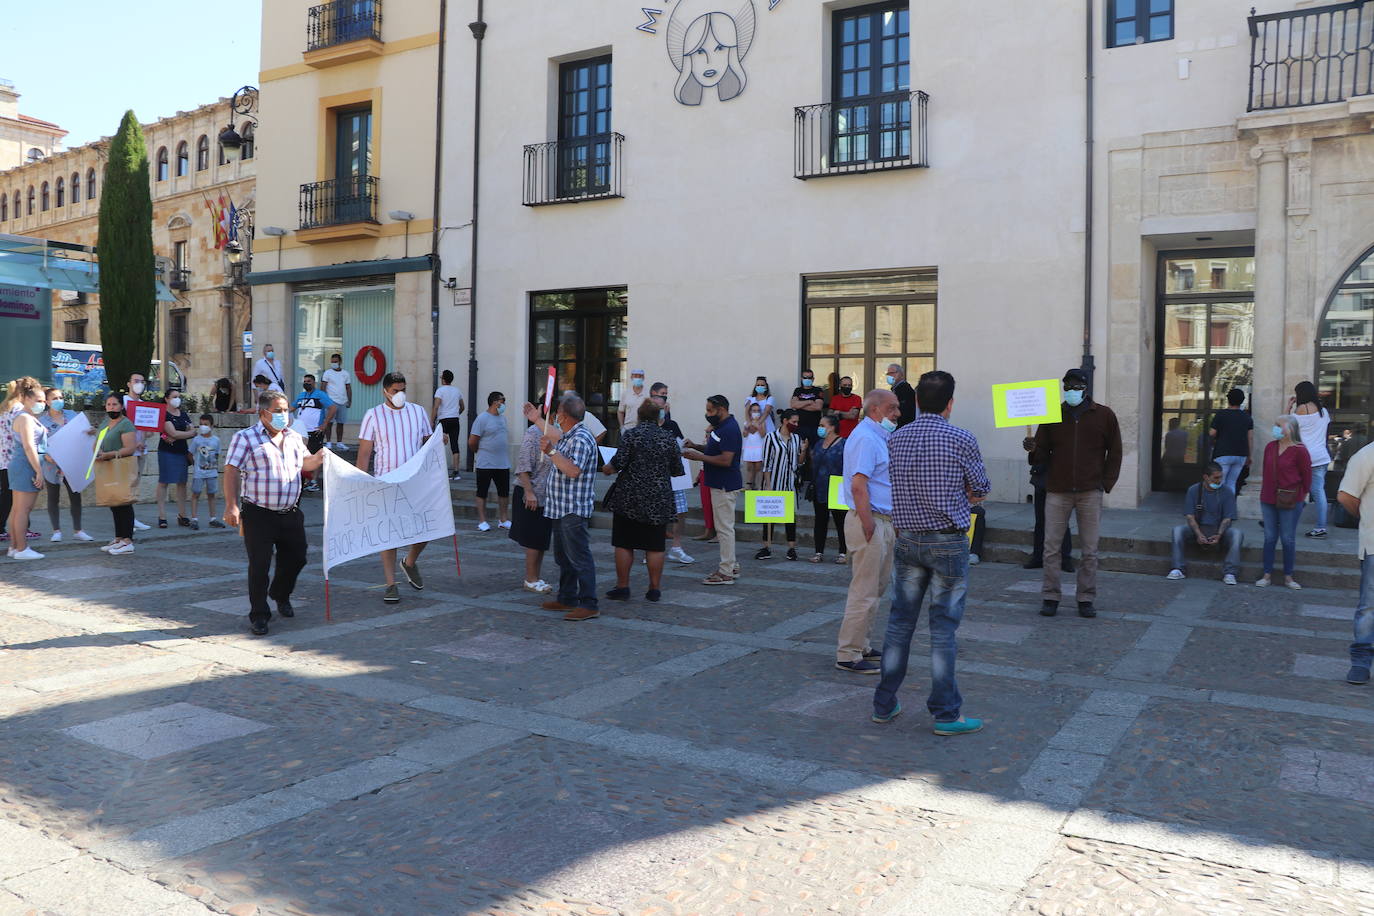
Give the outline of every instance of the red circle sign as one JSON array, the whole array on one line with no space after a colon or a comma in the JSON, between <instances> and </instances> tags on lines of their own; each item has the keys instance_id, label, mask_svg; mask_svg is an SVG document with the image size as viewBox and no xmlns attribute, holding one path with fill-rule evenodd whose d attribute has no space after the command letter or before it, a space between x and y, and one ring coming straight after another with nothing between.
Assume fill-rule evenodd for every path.
<instances>
[{"instance_id":1,"label":"red circle sign","mask_svg":"<svg viewBox=\"0 0 1374 916\"><path fill-rule=\"evenodd\" d=\"M386 359L379 347L368 345L359 349L355 357L354 366L354 371L360 383L367 385L375 384L383 377L386 371ZM369 373L365 371L366 361L369 356L374 360L375 372Z\"/></svg>"}]
</instances>

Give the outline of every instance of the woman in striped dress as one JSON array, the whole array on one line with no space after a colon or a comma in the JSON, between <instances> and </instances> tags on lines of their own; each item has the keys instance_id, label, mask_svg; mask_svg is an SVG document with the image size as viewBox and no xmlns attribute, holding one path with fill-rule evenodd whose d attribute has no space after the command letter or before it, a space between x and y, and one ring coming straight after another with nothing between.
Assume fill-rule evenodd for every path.
<instances>
[{"instance_id":1,"label":"woman in striped dress","mask_svg":"<svg viewBox=\"0 0 1374 916\"><path fill-rule=\"evenodd\" d=\"M799 422L795 411L788 409L779 414L780 423L777 430L765 437L763 451L763 490L795 492L796 471L805 458L807 444L796 432ZM796 521L784 524L788 550L785 558L792 561L797 560L796 543ZM772 523L765 523L763 545L754 558L763 561L771 558Z\"/></svg>"}]
</instances>

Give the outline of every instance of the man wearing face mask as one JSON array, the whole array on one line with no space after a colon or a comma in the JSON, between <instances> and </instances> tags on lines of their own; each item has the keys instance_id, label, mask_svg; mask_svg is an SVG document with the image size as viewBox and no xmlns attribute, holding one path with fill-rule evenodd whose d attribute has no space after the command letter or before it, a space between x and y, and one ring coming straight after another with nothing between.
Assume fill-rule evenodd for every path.
<instances>
[{"instance_id":1,"label":"man wearing face mask","mask_svg":"<svg viewBox=\"0 0 1374 916\"><path fill-rule=\"evenodd\" d=\"M887 367L885 379L893 394L897 397L900 409L900 414L897 424L899 428L913 421L916 415L916 399L915 390L906 379L905 370L900 364L894 363Z\"/></svg>"},{"instance_id":2,"label":"man wearing face mask","mask_svg":"<svg viewBox=\"0 0 1374 916\"><path fill-rule=\"evenodd\" d=\"M325 392L335 406L333 421L333 439L330 438L330 428L326 424L325 433L326 445L336 450L344 450L343 429L347 421L347 408L351 405L352 393L352 374L346 369L342 368L342 356L336 353L330 357L330 367L322 372L321 379Z\"/></svg>"},{"instance_id":3,"label":"man wearing face mask","mask_svg":"<svg viewBox=\"0 0 1374 916\"><path fill-rule=\"evenodd\" d=\"M473 455L476 474L476 505L478 520L477 530L484 532L492 530L486 515L486 502L492 483L496 486L500 529L510 529L509 510L510 460L507 422L504 417L506 402L503 392L493 391L487 397L488 408L471 425L468 440L469 453Z\"/></svg>"},{"instance_id":4,"label":"man wearing face mask","mask_svg":"<svg viewBox=\"0 0 1374 916\"><path fill-rule=\"evenodd\" d=\"M632 428L638 423L638 411L640 406L649 395L645 390L645 371L641 369L632 369L630 380L630 391L622 393L617 410L619 426L622 432Z\"/></svg>"},{"instance_id":5,"label":"man wearing face mask","mask_svg":"<svg viewBox=\"0 0 1374 916\"><path fill-rule=\"evenodd\" d=\"M1041 425L1024 446L1032 453L1031 463L1046 466L1046 522L1041 615L1055 616L1061 596L1061 544L1071 516L1075 514L1082 548L1077 568L1077 604L1080 617L1094 618L1100 518L1104 493L1109 493L1118 481L1122 459L1122 441L1118 422L1113 410L1092 400L1087 393L1088 375L1079 368L1070 368L1063 377L1064 397L1061 422Z\"/></svg>"},{"instance_id":6,"label":"man wearing face mask","mask_svg":"<svg viewBox=\"0 0 1374 916\"><path fill-rule=\"evenodd\" d=\"M275 356L273 344L266 344L263 353L263 357L258 360L253 369L253 375L263 375L268 380L270 389L285 392L284 377L281 362Z\"/></svg>"},{"instance_id":7,"label":"man wearing face mask","mask_svg":"<svg viewBox=\"0 0 1374 916\"><path fill-rule=\"evenodd\" d=\"M853 393L853 384L850 376L840 377L838 391L832 394L828 407L838 420L837 432L840 437L847 439L850 434L860 421L862 409L862 398Z\"/></svg>"},{"instance_id":8,"label":"man wearing face mask","mask_svg":"<svg viewBox=\"0 0 1374 916\"><path fill-rule=\"evenodd\" d=\"M418 405L407 402L405 376L398 372L389 372L382 378L383 402L365 413L360 429L356 467L368 473L370 459L373 465L370 472L375 476L381 476L398 468L416 454L433 431L428 412ZM386 585L383 601L389 605L400 601L396 577L397 549L389 549L381 552ZM421 590L424 584L416 562L426 543L410 544L407 557L400 565L407 581L416 590Z\"/></svg>"},{"instance_id":9,"label":"man wearing face mask","mask_svg":"<svg viewBox=\"0 0 1374 916\"><path fill-rule=\"evenodd\" d=\"M801 385L793 390L789 406L796 414L798 422L798 433L808 446L814 446L818 437L817 432L821 415L826 404L825 389L816 386L814 372L808 368L801 373Z\"/></svg>"},{"instance_id":10,"label":"man wearing face mask","mask_svg":"<svg viewBox=\"0 0 1374 916\"><path fill-rule=\"evenodd\" d=\"M1191 541L1207 551L1219 544L1225 552L1223 583L1227 585L1236 585L1244 534L1233 526L1236 516L1236 497L1234 491L1223 483L1224 470L1218 462L1213 461L1206 466L1202 480L1189 488L1185 498L1185 523L1174 527L1172 534L1172 569L1166 577L1171 580L1183 580L1186 572L1185 548Z\"/></svg>"},{"instance_id":11,"label":"man wearing face mask","mask_svg":"<svg viewBox=\"0 0 1374 916\"><path fill-rule=\"evenodd\" d=\"M735 552L735 512L738 492L744 488L740 469L740 457L742 450L742 434L738 424L729 412L729 400L723 395L717 394L707 398L705 419L709 425L704 445L686 441L682 456L702 463L705 482L709 490L714 524L718 536L719 560L718 570L703 580L706 585L733 585L738 574Z\"/></svg>"},{"instance_id":12,"label":"man wearing face mask","mask_svg":"<svg viewBox=\"0 0 1374 916\"><path fill-rule=\"evenodd\" d=\"M298 575L306 563L307 547L303 515L299 508L302 472L320 468L324 454L309 454L304 439L289 429L290 414L286 397L274 391L258 397L258 423L233 435L224 467L225 523L233 528L242 525L242 535L248 559L249 619L253 635L266 635L272 614L267 602L271 597L282 617L295 616L290 600ZM275 574L269 579L275 553Z\"/></svg>"},{"instance_id":13,"label":"man wearing face mask","mask_svg":"<svg viewBox=\"0 0 1374 916\"><path fill-rule=\"evenodd\" d=\"M307 430L307 446L311 454L319 452L325 445L326 434L336 414L336 406L329 394L316 386L315 375L307 374L303 377L302 390L295 400L294 405L297 418L308 418L312 421ZM317 493L320 489L319 483L311 477L305 484L305 491Z\"/></svg>"}]
</instances>

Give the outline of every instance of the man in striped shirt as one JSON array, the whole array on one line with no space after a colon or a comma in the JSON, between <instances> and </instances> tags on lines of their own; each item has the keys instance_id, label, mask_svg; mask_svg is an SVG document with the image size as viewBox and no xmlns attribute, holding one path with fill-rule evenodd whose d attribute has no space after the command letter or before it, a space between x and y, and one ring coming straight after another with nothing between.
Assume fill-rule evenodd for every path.
<instances>
[{"instance_id":1,"label":"man in striped shirt","mask_svg":"<svg viewBox=\"0 0 1374 916\"><path fill-rule=\"evenodd\" d=\"M273 598L282 617L295 616L289 599L300 571L306 563L307 545L302 513L298 507L301 490L301 472L320 468L324 453L310 455L303 437L289 429L289 407L285 395L271 391L258 397L258 423L234 434L229 447L224 470L225 523L233 528L242 525L242 535L248 558L249 618L253 635L266 635L271 614L266 600ZM276 572L269 585L274 551L276 556Z\"/></svg>"},{"instance_id":2,"label":"man in striped shirt","mask_svg":"<svg viewBox=\"0 0 1374 916\"><path fill-rule=\"evenodd\" d=\"M367 473L370 459L373 464L372 474L379 477L400 467L418 452L433 431L428 413L418 404L407 403L406 396L407 381L402 373L392 372L382 377L383 403L366 411L360 429L356 466ZM386 584L384 603L391 604L399 603L399 592L396 580L396 548L381 551ZM409 584L416 590L423 589L423 581L417 565L418 557L426 545L422 542L410 546L406 560L402 561L401 568Z\"/></svg>"}]
</instances>

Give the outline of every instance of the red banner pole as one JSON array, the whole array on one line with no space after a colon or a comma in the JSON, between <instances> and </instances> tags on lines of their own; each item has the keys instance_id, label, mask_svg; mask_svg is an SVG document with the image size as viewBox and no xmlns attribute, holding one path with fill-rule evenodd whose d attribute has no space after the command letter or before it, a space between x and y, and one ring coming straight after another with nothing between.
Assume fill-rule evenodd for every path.
<instances>
[{"instance_id":1,"label":"red banner pole","mask_svg":"<svg viewBox=\"0 0 1374 916\"><path fill-rule=\"evenodd\" d=\"M459 560L459 556L456 533L452 536L455 556L455 563L458 575L461 577L461 565Z\"/></svg>"},{"instance_id":2,"label":"red banner pole","mask_svg":"<svg viewBox=\"0 0 1374 916\"><path fill-rule=\"evenodd\" d=\"M332 622L328 578L326 577L324 581L326 609L326 622Z\"/></svg>"}]
</instances>

